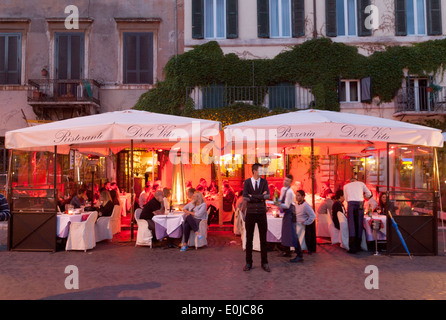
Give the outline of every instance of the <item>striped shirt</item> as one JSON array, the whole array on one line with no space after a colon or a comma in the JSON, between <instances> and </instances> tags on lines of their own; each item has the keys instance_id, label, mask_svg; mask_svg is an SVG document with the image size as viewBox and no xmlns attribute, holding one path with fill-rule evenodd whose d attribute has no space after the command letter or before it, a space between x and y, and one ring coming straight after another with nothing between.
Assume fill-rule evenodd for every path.
<instances>
[{"instance_id":1,"label":"striped shirt","mask_svg":"<svg viewBox=\"0 0 446 320\"><path fill-rule=\"evenodd\" d=\"M5 197L1 194L0 195L0 221L5 221L9 220L10 216L11 216L9 206Z\"/></svg>"}]
</instances>

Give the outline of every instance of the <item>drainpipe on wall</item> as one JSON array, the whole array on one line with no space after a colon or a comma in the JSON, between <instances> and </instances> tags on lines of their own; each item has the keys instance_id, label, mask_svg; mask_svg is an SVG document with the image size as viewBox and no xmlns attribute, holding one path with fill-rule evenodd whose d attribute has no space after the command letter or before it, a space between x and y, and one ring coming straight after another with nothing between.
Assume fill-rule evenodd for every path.
<instances>
[{"instance_id":1,"label":"drainpipe on wall","mask_svg":"<svg viewBox=\"0 0 446 320\"><path fill-rule=\"evenodd\" d=\"M317 37L317 13L316 4L316 0L313 0L313 24L314 22L313 38L316 39Z\"/></svg>"},{"instance_id":2,"label":"drainpipe on wall","mask_svg":"<svg viewBox=\"0 0 446 320\"><path fill-rule=\"evenodd\" d=\"M174 12L175 14L174 29L175 37L174 35L175 40L175 44L174 48L175 52L175 58L177 58L178 54L178 20L178 15L177 11L178 5L178 0L175 0L175 8Z\"/></svg>"}]
</instances>

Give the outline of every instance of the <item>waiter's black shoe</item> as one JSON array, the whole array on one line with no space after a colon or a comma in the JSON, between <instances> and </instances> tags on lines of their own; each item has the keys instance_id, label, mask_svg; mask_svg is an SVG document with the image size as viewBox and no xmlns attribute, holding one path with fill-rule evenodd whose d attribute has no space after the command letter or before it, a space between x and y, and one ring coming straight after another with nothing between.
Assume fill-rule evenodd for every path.
<instances>
[{"instance_id":1,"label":"waiter's black shoe","mask_svg":"<svg viewBox=\"0 0 446 320\"><path fill-rule=\"evenodd\" d=\"M302 256L297 256L293 259L290 259L291 264L292 263L295 263L304 262L304 260Z\"/></svg>"},{"instance_id":2,"label":"waiter's black shoe","mask_svg":"<svg viewBox=\"0 0 446 320\"><path fill-rule=\"evenodd\" d=\"M243 271L247 271L251 270L252 266L252 264L246 264L243 269Z\"/></svg>"},{"instance_id":3,"label":"waiter's black shoe","mask_svg":"<svg viewBox=\"0 0 446 320\"><path fill-rule=\"evenodd\" d=\"M268 265L269 264L262 264L262 269L267 272L271 272L271 270Z\"/></svg>"}]
</instances>

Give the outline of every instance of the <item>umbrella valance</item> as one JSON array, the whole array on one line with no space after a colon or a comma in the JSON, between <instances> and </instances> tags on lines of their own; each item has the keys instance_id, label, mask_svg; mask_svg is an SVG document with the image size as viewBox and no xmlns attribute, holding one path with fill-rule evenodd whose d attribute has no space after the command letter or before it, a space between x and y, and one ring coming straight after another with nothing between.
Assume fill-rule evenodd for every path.
<instances>
[{"instance_id":1,"label":"umbrella valance","mask_svg":"<svg viewBox=\"0 0 446 320\"><path fill-rule=\"evenodd\" d=\"M198 119L133 110L125 110L69 119L40 125L6 132L5 142L7 149L26 150L53 150L54 146L58 146L58 152L66 152L71 148L80 149L84 148L100 150L106 148L119 150L128 146L128 142L132 140L136 143L149 143L153 146L160 147L170 147L181 141L190 141L205 142L211 140L218 135L221 129L221 122Z\"/></svg>"},{"instance_id":2,"label":"umbrella valance","mask_svg":"<svg viewBox=\"0 0 446 320\"><path fill-rule=\"evenodd\" d=\"M299 141L306 140L322 141L327 144L334 143L338 144L342 141L367 141L375 143L400 143L436 147L443 147L443 137L440 130L432 128L399 121L370 116L312 109L286 113L262 118L228 126L225 129L226 141L276 141L278 145L292 145Z\"/></svg>"}]
</instances>

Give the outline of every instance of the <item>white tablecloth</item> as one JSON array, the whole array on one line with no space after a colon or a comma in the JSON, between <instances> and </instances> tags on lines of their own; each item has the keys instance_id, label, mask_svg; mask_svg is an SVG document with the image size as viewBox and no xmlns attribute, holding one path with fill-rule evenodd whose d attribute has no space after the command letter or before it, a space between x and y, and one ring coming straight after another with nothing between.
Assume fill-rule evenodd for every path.
<instances>
[{"instance_id":1,"label":"white tablecloth","mask_svg":"<svg viewBox=\"0 0 446 320\"><path fill-rule=\"evenodd\" d=\"M269 213L267 216L267 241L272 242L281 243L282 220L281 216L278 218L274 217ZM297 223L296 226L296 230L301 247L302 250L308 250L305 242L305 226L301 224ZM253 244L253 251L260 251L260 241L258 227L256 223L254 231ZM243 227L241 231L242 245L243 250L247 249L246 248L246 235L245 224L242 218L240 218ZM295 250L292 247L291 250Z\"/></svg>"},{"instance_id":2,"label":"white tablecloth","mask_svg":"<svg viewBox=\"0 0 446 320\"><path fill-rule=\"evenodd\" d=\"M366 237L367 241L374 241L373 234L370 224L371 219L377 219L381 221L383 225L383 226L377 233L377 240L386 240L386 232L387 228L386 225L387 221L387 217L384 215L376 215L371 218L367 215L364 219L364 228L366 232Z\"/></svg>"},{"instance_id":3,"label":"white tablecloth","mask_svg":"<svg viewBox=\"0 0 446 320\"><path fill-rule=\"evenodd\" d=\"M282 218L276 218L271 215L267 215L268 230L276 239L281 240L282 222Z\"/></svg>"},{"instance_id":4,"label":"white tablecloth","mask_svg":"<svg viewBox=\"0 0 446 320\"><path fill-rule=\"evenodd\" d=\"M62 214L61 215L57 215L57 236L61 238L66 238L68 237L69 229L71 222L81 222L83 214L74 215Z\"/></svg>"},{"instance_id":5,"label":"white tablecloth","mask_svg":"<svg viewBox=\"0 0 446 320\"><path fill-rule=\"evenodd\" d=\"M170 215L157 215L152 218L153 221L158 224L165 228L168 235L172 233L174 231L180 226L181 226L184 220L183 217L183 212L177 212L177 213Z\"/></svg>"}]
</instances>

